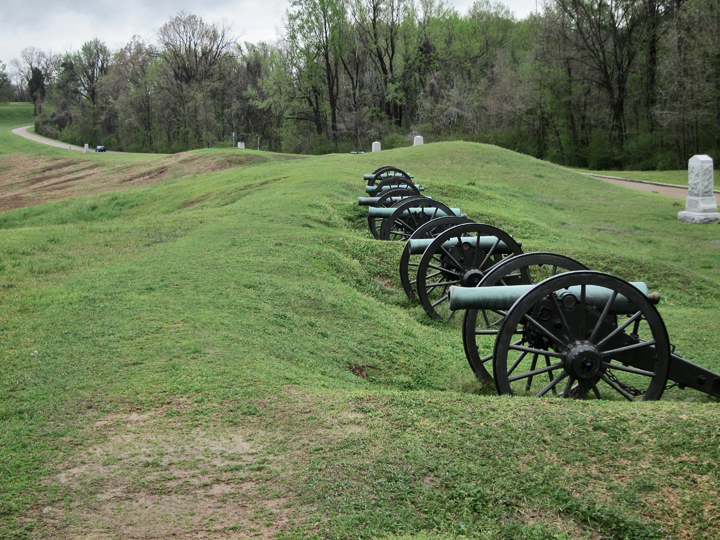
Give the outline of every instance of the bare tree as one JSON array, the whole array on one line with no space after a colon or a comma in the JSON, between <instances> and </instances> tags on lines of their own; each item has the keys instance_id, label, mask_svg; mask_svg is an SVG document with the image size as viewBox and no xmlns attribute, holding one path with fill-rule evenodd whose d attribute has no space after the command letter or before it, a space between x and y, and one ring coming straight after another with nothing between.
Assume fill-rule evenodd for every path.
<instances>
[{"instance_id":1,"label":"bare tree","mask_svg":"<svg viewBox=\"0 0 720 540\"><path fill-rule=\"evenodd\" d=\"M606 93L611 114L612 131L620 146L624 146L626 134L626 104L628 81L640 49L641 37L646 19L646 11L642 0L554 0L554 6L564 17L568 23L563 30L567 30L566 39L571 46L570 52L578 62L587 67L591 81Z\"/></svg>"},{"instance_id":2,"label":"bare tree","mask_svg":"<svg viewBox=\"0 0 720 540\"><path fill-rule=\"evenodd\" d=\"M158 34L160 47L160 54L165 60L170 68L175 79L182 83L188 84L198 81L203 81L220 75L219 67L224 59L232 56L235 50L236 41L231 35L228 27L205 23L199 16L181 13L161 27Z\"/></svg>"},{"instance_id":3,"label":"bare tree","mask_svg":"<svg viewBox=\"0 0 720 540\"><path fill-rule=\"evenodd\" d=\"M351 11L354 22L354 28L358 33L369 56L379 75L378 82L382 109L386 116L393 121L399 121L402 117L403 112L404 98L400 91L399 71L400 48L402 44L401 27L404 17L408 12L407 0L353 0Z\"/></svg>"}]
</instances>

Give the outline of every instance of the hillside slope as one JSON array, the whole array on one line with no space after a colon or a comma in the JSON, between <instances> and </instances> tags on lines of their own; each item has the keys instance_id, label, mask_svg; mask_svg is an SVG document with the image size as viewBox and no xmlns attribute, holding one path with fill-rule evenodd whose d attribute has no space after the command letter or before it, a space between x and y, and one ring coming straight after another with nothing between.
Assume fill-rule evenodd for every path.
<instances>
[{"instance_id":1,"label":"hillside slope","mask_svg":"<svg viewBox=\"0 0 720 540\"><path fill-rule=\"evenodd\" d=\"M717 538L719 404L701 394L673 389L658 403L506 399L475 381L464 357L458 321L437 325L403 296L396 270L401 245L371 239L356 199L363 189L362 173L390 163L412 172L431 196L513 234L527 250L557 251L577 258L589 266L648 283L664 297L660 307L672 338L684 355L718 371L720 228L691 226L677 221L678 202L659 195L633 192L495 147L465 143L445 143L364 155L332 155L293 161L255 152L202 151L185 155L203 162L259 156L237 168L164 177L158 184L64 199L0 213L0 293L2 299L0 381L2 533L20 538L251 538L364 538L414 534L489 538ZM135 157L115 157L114 178L134 174ZM20 159L66 158L24 147ZM0 157L0 183L6 179L8 154Z\"/></svg>"}]
</instances>

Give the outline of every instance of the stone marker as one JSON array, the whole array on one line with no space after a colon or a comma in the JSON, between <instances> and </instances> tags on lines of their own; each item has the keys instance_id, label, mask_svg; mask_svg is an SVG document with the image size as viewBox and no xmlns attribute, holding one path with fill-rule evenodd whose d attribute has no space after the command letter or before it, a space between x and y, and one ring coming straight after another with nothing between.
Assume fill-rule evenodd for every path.
<instances>
[{"instance_id":1,"label":"stone marker","mask_svg":"<svg viewBox=\"0 0 720 540\"><path fill-rule=\"evenodd\" d=\"M71 152L72 150L72 148L70 144L68 147L68 151Z\"/></svg>"},{"instance_id":2,"label":"stone marker","mask_svg":"<svg viewBox=\"0 0 720 540\"><path fill-rule=\"evenodd\" d=\"M245 149L245 145L244 142L238 142L237 147L240 149Z\"/></svg>"},{"instance_id":3,"label":"stone marker","mask_svg":"<svg viewBox=\"0 0 720 540\"><path fill-rule=\"evenodd\" d=\"M422 136L418 135L414 137L414 146L416 146L423 145L424 141Z\"/></svg>"},{"instance_id":4,"label":"stone marker","mask_svg":"<svg viewBox=\"0 0 720 540\"><path fill-rule=\"evenodd\" d=\"M713 191L713 159L706 155L697 155L690 158L688 166L688 185L689 189L686 201L686 210L678 213L678 219L685 222L696 223L713 223L720 222L720 215L717 211L717 203Z\"/></svg>"},{"instance_id":5,"label":"stone marker","mask_svg":"<svg viewBox=\"0 0 720 540\"><path fill-rule=\"evenodd\" d=\"M381 143L377 141L376 141L372 143L372 152L380 152L381 150Z\"/></svg>"},{"instance_id":6,"label":"stone marker","mask_svg":"<svg viewBox=\"0 0 720 540\"><path fill-rule=\"evenodd\" d=\"M89 144L85 143L83 153L85 154L90 153L89 146Z\"/></svg>"}]
</instances>

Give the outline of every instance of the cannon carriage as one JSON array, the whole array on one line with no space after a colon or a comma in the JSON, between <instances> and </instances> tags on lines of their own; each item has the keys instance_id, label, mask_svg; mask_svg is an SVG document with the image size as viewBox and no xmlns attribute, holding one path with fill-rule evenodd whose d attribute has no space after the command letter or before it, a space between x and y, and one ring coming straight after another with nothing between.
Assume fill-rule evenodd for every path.
<instances>
[{"instance_id":1,"label":"cannon carriage","mask_svg":"<svg viewBox=\"0 0 720 540\"><path fill-rule=\"evenodd\" d=\"M415 287L419 299L428 316L437 321L449 321L456 312L449 307L449 290L451 286L472 287L477 285L488 271L506 258L521 254L523 249L512 237L500 229L489 225L471 222L456 225L442 232L432 239L412 239L408 241L408 251L410 255L422 253L417 268Z\"/></svg>"},{"instance_id":2,"label":"cannon carriage","mask_svg":"<svg viewBox=\"0 0 720 540\"><path fill-rule=\"evenodd\" d=\"M720 398L720 376L683 358L672 350L663 320L655 306L659 301L659 294L649 294L644 282L630 283L609 274L576 268L580 263L553 258L553 254L527 254L526 266L519 266L491 285L492 279L473 288L452 287L449 293L450 309L467 309L463 333L463 342L468 361L479 379L485 382L492 380L499 394L565 398L594 396L599 399L619 396L630 401L646 401L660 399L668 384L692 388ZM531 264L551 267L551 275L538 283L526 283ZM481 357L478 336L488 336L495 339L490 354Z\"/></svg>"},{"instance_id":3,"label":"cannon carriage","mask_svg":"<svg viewBox=\"0 0 720 540\"><path fill-rule=\"evenodd\" d=\"M499 228L473 222L456 210L419 194L418 186L392 166L365 177L369 194L385 182L378 198L368 198L369 220L373 219L380 239L406 240L400 259L400 279L407 298L419 300L429 317L439 321L449 321L458 310L463 310L462 337L466 358L478 381L494 385L499 394L543 397L656 400L670 387L690 388L720 398L720 375L689 361L674 352L663 321L655 306L660 296L649 292L643 282L630 283L611 275L593 271L572 258L550 252L522 253L521 244Z\"/></svg>"},{"instance_id":4,"label":"cannon carriage","mask_svg":"<svg viewBox=\"0 0 720 540\"><path fill-rule=\"evenodd\" d=\"M377 169L370 174L364 174L363 177L367 182L367 186L373 186L377 183L389 178L403 178L411 182L413 177L406 172L394 166L384 166Z\"/></svg>"}]
</instances>

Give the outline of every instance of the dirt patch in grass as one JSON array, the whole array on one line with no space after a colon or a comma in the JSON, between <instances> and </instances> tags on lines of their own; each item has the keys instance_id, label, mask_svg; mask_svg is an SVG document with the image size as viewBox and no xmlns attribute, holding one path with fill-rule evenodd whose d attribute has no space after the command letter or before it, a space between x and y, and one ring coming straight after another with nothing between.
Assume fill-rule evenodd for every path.
<instances>
[{"instance_id":1,"label":"dirt patch in grass","mask_svg":"<svg viewBox=\"0 0 720 540\"><path fill-rule=\"evenodd\" d=\"M213 153L205 154L180 153L168 156L159 156L138 162L100 161L97 156L85 157L50 158L25 154L0 156L0 212L79 196L84 196L161 183L171 180L265 162L266 158L257 155Z\"/></svg>"},{"instance_id":2,"label":"dirt patch in grass","mask_svg":"<svg viewBox=\"0 0 720 540\"><path fill-rule=\"evenodd\" d=\"M528 507L522 507L518 509L518 513L522 521L532 525L540 523L546 524L551 528L559 531L573 538L585 538L589 540L602 540L603 536L596 532L589 532L581 527L575 520L557 512L542 508Z\"/></svg>"},{"instance_id":3,"label":"dirt patch in grass","mask_svg":"<svg viewBox=\"0 0 720 540\"><path fill-rule=\"evenodd\" d=\"M116 538L273 538L277 532L289 526L302 511L296 496L286 487L287 469L278 458L269 456L243 429L215 425L197 429L169 425L163 414L136 414L105 417L94 422L100 442L57 466L46 481L59 492L57 497L40 507L36 522L54 538L93 539Z\"/></svg>"}]
</instances>

